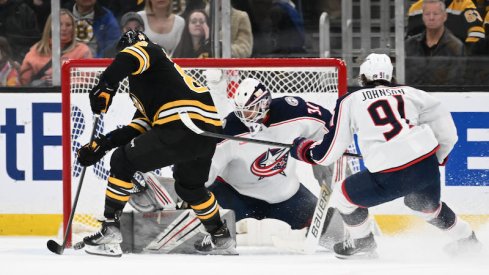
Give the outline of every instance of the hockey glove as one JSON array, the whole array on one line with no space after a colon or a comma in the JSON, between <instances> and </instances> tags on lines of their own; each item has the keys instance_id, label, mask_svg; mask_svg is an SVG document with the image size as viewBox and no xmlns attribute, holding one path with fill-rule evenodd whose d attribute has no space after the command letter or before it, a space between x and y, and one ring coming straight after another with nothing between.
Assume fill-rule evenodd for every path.
<instances>
[{"instance_id":1,"label":"hockey glove","mask_svg":"<svg viewBox=\"0 0 489 275\"><path fill-rule=\"evenodd\" d=\"M314 142L313 140L309 140L305 138L301 137L299 137L294 140L293 145L290 150L291 156L296 159L311 164L316 164L312 159L311 155L310 154L310 148Z\"/></svg>"},{"instance_id":2,"label":"hockey glove","mask_svg":"<svg viewBox=\"0 0 489 275\"><path fill-rule=\"evenodd\" d=\"M108 110L112 102L112 98L115 94L117 90L117 87L110 87L108 83L100 79L100 82L90 91L89 96L91 109L94 114L106 113Z\"/></svg>"},{"instance_id":3,"label":"hockey glove","mask_svg":"<svg viewBox=\"0 0 489 275\"><path fill-rule=\"evenodd\" d=\"M77 150L77 157L78 161L83 167L90 166L98 162L109 150L113 148L111 141L103 135L101 133L98 138L94 139L91 143L86 144Z\"/></svg>"}]
</instances>

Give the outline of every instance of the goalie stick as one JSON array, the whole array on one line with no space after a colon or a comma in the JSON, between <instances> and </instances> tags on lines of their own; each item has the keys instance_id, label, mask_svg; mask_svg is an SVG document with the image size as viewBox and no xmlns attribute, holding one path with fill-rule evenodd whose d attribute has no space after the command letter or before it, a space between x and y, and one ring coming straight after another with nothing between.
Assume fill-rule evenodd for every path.
<instances>
[{"instance_id":1,"label":"goalie stick","mask_svg":"<svg viewBox=\"0 0 489 275\"><path fill-rule=\"evenodd\" d=\"M317 178L320 185L320 191L318 199L308 231L304 243L303 252L307 254L311 254L315 253L317 247L324 229L328 228L332 220L335 209L329 207L332 190L330 186L332 186L337 182L343 181L346 177L346 171L348 164L345 157L341 157L335 162L334 166L335 168L331 176L331 179ZM328 185L327 181L331 181L331 185Z\"/></svg>"},{"instance_id":2,"label":"goalie stick","mask_svg":"<svg viewBox=\"0 0 489 275\"><path fill-rule=\"evenodd\" d=\"M85 174L86 170L86 167L83 167L80 176L79 184L78 185L76 194L74 200L70 214L67 226L64 234L64 238L62 243L60 246L55 240L49 240L47 243L47 247L50 251L59 255L63 254L64 250L66 247L67 242L72 223L77 204ZM90 139L90 143L93 141L97 132L96 129L100 118L99 115L95 114L94 117L93 127Z\"/></svg>"},{"instance_id":3,"label":"goalie stick","mask_svg":"<svg viewBox=\"0 0 489 275\"><path fill-rule=\"evenodd\" d=\"M222 134L210 132L200 129L192 120L187 112L180 112L179 114L180 118L184 125L192 131L200 135L217 138L233 140L237 141L254 143L258 144L275 146L287 148L290 148L294 145L270 141L256 139L241 137ZM358 158L362 158L362 155L346 152L342 155L346 156Z\"/></svg>"}]
</instances>

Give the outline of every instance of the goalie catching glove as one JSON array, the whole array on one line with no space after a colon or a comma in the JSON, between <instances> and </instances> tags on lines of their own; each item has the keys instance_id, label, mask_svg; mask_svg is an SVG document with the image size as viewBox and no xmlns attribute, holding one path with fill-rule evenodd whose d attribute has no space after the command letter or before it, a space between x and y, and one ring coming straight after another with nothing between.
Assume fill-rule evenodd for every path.
<instances>
[{"instance_id":1,"label":"goalie catching glove","mask_svg":"<svg viewBox=\"0 0 489 275\"><path fill-rule=\"evenodd\" d=\"M91 142L86 144L77 150L77 158L79 163L83 166L90 166L98 162L109 150L113 148L111 141L104 135L100 134L98 138L96 138Z\"/></svg>"},{"instance_id":2,"label":"goalie catching glove","mask_svg":"<svg viewBox=\"0 0 489 275\"><path fill-rule=\"evenodd\" d=\"M112 99L116 92L118 87L114 87L110 86L107 82L102 79L100 79L99 83L90 91L89 95L90 105L93 113L96 114L106 113L108 110L112 102Z\"/></svg>"},{"instance_id":3,"label":"goalie catching glove","mask_svg":"<svg viewBox=\"0 0 489 275\"><path fill-rule=\"evenodd\" d=\"M316 164L312 159L311 153L310 149L314 142L313 140L309 140L303 137L298 137L293 141L293 145L290 149L290 153L292 157L298 160L314 165L316 165Z\"/></svg>"}]
</instances>

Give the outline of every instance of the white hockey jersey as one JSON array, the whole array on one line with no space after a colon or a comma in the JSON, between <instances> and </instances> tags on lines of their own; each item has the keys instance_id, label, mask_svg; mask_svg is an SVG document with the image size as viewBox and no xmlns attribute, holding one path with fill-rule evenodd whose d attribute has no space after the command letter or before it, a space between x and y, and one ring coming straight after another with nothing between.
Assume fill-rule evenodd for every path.
<instances>
[{"instance_id":1,"label":"white hockey jersey","mask_svg":"<svg viewBox=\"0 0 489 275\"><path fill-rule=\"evenodd\" d=\"M318 164L327 165L338 159L352 142L353 134L357 134L359 147L362 154L365 165L370 172L393 171L401 169L415 163L436 152L439 162L443 163L457 141L457 135L456 128L450 113L442 106L439 100L425 92L408 86L398 86L394 87L384 86L372 86L348 94L338 99L333 118L333 125L322 141L314 144L311 151L312 158Z\"/></svg>"},{"instance_id":2,"label":"white hockey jersey","mask_svg":"<svg viewBox=\"0 0 489 275\"><path fill-rule=\"evenodd\" d=\"M248 143L229 140L223 140L218 144L213 158L207 186L213 183L218 176L241 194L271 203L283 202L291 197L298 191L300 184L296 170L296 160L289 156L289 149L253 143ZM228 135L238 136L283 143L291 144L296 136L304 136L317 141L327 133L327 126L331 119L331 112L315 104L305 101L298 97L283 97L273 99L262 130L252 136L246 126L231 112L227 117L223 125L223 132Z\"/></svg>"}]
</instances>

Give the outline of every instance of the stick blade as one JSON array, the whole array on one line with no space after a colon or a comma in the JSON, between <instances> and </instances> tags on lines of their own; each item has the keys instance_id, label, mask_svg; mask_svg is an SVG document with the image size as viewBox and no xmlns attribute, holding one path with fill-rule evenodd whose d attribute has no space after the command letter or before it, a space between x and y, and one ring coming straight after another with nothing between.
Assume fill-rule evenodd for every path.
<instances>
[{"instance_id":1,"label":"stick blade","mask_svg":"<svg viewBox=\"0 0 489 275\"><path fill-rule=\"evenodd\" d=\"M59 255L63 254L64 250L64 247L60 245L55 241L53 240L49 240L47 243L47 248L52 252Z\"/></svg>"},{"instance_id":2,"label":"stick blade","mask_svg":"<svg viewBox=\"0 0 489 275\"><path fill-rule=\"evenodd\" d=\"M204 132L194 124L189 115L187 112L179 112L179 115L181 120L184 124L187 127L192 131L198 134L202 134Z\"/></svg>"}]
</instances>

